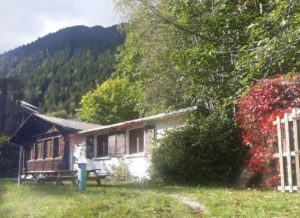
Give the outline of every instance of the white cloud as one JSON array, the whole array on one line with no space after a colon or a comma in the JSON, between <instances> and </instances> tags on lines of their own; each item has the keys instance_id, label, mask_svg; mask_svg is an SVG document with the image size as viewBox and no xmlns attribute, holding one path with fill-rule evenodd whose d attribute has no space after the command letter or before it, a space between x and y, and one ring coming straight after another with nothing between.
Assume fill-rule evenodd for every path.
<instances>
[{"instance_id":1,"label":"white cloud","mask_svg":"<svg viewBox=\"0 0 300 218\"><path fill-rule=\"evenodd\" d=\"M54 32L62 28L75 25L82 25L91 26L100 25L106 27L120 22L120 20L113 11L111 1L109 0L50 0L52 1L44 0L0 0L0 53L30 42L50 32Z\"/></svg>"}]
</instances>

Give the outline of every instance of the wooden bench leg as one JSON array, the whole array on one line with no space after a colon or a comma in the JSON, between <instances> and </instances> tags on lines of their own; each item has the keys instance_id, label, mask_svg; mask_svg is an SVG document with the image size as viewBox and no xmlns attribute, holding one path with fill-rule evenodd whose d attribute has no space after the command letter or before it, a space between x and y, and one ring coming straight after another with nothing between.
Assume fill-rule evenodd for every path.
<instances>
[{"instance_id":1,"label":"wooden bench leg","mask_svg":"<svg viewBox=\"0 0 300 218\"><path fill-rule=\"evenodd\" d=\"M62 181L58 178L56 181L56 185L62 185L63 186L64 185Z\"/></svg>"},{"instance_id":2,"label":"wooden bench leg","mask_svg":"<svg viewBox=\"0 0 300 218\"><path fill-rule=\"evenodd\" d=\"M36 182L37 185L44 185L45 181L42 179L37 179Z\"/></svg>"},{"instance_id":3,"label":"wooden bench leg","mask_svg":"<svg viewBox=\"0 0 300 218\"><path fill-rule=\"evenodd\" d=\"M102 184L101 183L101 179L97 176L96 178L97 186L101 186Z\"/></svg>"},{"instance_id":4,"label":"wooden bench leg","mask_svg":"<svg viewBox=\"0 0 300 218\"><path fill-rule=\"evenodd\" d=\"M76 186L77 184L77 179L73 179L71 180L73 185Z\"/></svg>"},{"instance_id":5,"label":"wooden bench leg","mask_svg":"<svg viewBox=\"0 0 300 218\"><path fill-rule=\"evenodd\" d=\"M60 172L57 176L56 183L56 185L62 185L63 186L64 185L60 177L61 176Z\"/></svg>"}]
</instances>

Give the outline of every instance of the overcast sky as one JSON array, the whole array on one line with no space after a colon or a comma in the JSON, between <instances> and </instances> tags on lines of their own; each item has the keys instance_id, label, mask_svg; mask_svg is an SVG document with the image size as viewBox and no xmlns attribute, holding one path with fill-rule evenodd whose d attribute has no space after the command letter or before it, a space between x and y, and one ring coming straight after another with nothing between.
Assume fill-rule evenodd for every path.
<instances>
[{"instance_id":1,"label":"overcast sky","mask_svg":"<svg viewBox=\"0 0 300 218\"><path fill-rule=\"evenodd\" d=\"M111 0L0 0L0 53L1 53L19 46L33 41L42 36L46 35L47 33L54 32L62 28L75 25L82 25L91 26L100 25L106 27L120 22L120 19L113 10Z\"/></svg>"}]
</instances>

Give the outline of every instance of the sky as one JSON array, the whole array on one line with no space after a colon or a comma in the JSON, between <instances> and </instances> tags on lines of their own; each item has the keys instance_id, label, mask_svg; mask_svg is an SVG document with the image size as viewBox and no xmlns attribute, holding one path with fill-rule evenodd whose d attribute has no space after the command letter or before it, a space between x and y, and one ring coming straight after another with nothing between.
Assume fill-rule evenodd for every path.
<instances>
[{"instance_id":1,"label":"sky","mask_svg":"<svg viewBox=\"0 0 300 218\"><path fill-rule=\"evenodd\" d=\"M80 25L91 26L100 25L104 27L107 27L121 22L121 20L114 11L112 5L112 0L0 0L0 54L4 52L22 45L27 44L47 34L69 26Z\"/></svg>"}]
</instances>

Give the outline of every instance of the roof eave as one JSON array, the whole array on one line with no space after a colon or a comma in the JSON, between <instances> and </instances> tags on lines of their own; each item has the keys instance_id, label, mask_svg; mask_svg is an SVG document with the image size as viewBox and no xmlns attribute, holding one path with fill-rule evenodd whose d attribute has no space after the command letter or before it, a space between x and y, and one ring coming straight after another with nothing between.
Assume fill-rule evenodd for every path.
<instances>
[{"instance_id":1,"label":"roof eave","mask_svg":"<svg viewBox=\"0 0 300 218\"><path fill-rule=\"evenodd\" d=\"M164 113L147 117L143 118L136 119L134 120L126 121L118 123L105 126L101 126L101 127L84 130L77 132L76 135L81 135L94 132L112 128L116 128L124 125L133 124L143 123L151 121L155 121L163 119L177 116L193 111L197 109L197 106L193 106L195 107L191 107L168 113Z\"/></svg>"}]
</instances>

